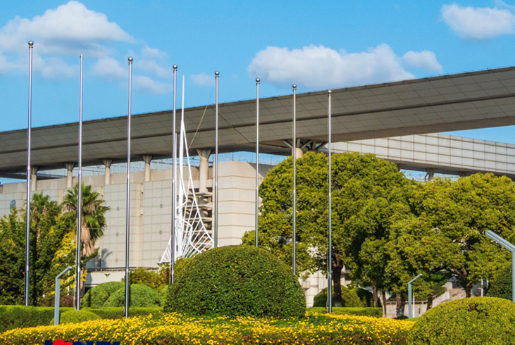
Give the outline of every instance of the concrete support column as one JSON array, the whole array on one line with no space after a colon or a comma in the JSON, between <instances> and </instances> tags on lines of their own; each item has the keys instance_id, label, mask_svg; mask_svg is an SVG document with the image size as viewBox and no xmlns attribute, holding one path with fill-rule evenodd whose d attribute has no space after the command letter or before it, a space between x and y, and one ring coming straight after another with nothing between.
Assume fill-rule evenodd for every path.
<instances>
[{"instance_id":1,"label":"concrete support column","mask_svg":"<svg viewBox=\"0 0 515 345\"><path fill-rule=\"evenodd\" d=\"M428 181L432 181L434 177L434 168L428 168L426 169L427 175L427 179Z\"/></svg>"},{"instance_id":2,"label":"concrete support column","mask_svg":"<svg viewBox=\"0 0 515 345\"><path fill-rule=\"evenodd\" d=\"M152 159L152 155L142 155L142 157L145 163L145 182L149 182L151 180L150 175L150 164Z\"/></svg>"},{"instance_id":3,"label":"concrete support column","mask_svg":"<svg viewBox=\"0 0 515 345\"><path fill-rule=\"evenodd\" d=\"M32 166L31 169L31 191L36 191L37 187L37 175L38 167Z\"/></svg>"},{"instance_id":4,"label":"concrete support column","mask_svg":"<svg viewBox=\"0 0 515 345\"><path fill-rule=\"evenodd\" d=\"M103 161L105 168L105 185L110 185L110 168L113 161L112 159L104 159Z\"/></svg>"},{"instance_id":5,"label":"concrete support column","mask_svg":"<svg viewBox=\"0 0 515 345\"><path fill-rule=\"evenodd\" d=\"M65 166L67 170L67 187L65 188L69 189L73 187L72 185L73 183L73 170L75 166L75 163L65 163Z\"/></svg>"},{"instance_id":6,"label":"concrete support column","mask_svg":"<svg viewBox=\"0 0 515 345\"><path fill-rule=\"evenodd\" d=\"M199 193L206 193L208 192L207 187L207 183L209 167L209 163L208 160L212 150L210 149L197 149L197 153L198 153L200 159L199 172Z\"/></svg>"},{"instance_id":7,"label":"concrete support column","mask_svg":"<svg viewBox=\"0 0 515 345\"><path fill-rule=\"evenodd\" d=\"M303 152L302 148L297 147L295 148L296 152L296 156L297 160L298 158L302 158L304 152Z\"/></svg>"}]
</instances>

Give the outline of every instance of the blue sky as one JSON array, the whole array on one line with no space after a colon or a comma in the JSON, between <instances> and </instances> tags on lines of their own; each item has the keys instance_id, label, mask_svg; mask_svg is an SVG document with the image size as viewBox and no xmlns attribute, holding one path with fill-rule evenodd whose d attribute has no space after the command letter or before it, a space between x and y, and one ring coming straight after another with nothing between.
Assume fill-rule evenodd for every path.
<instances>
[{"instance_id":1,"label":"blue sky","mask_svg":"<svg viewBox=\"0 0 515 345\"><path fill-rule=\"evenodd\" d=\"M390 0L348 1L213 1L127 0L41 1L17 0L3 3L0 17L0 131L27 128L28 41L34 39L33 126L41 126L78 121L79 54L84 54L84 119L94 119L125 115L127 111L127 56L134 56L133 114L172 109L172 64L179 65L179 77L186 76L186 107L214 103L214 71L220 70L220 102L250 99L255 95L255 76L262 78L261 97L287 94L291 92L291 83L296 83L300 92L465 72L513 65L515 53L515 5L499 1L394 1ZM456 134L476 138L515 143L512 126L501 128L456 132Z\"/></svg>"}]
</instances>

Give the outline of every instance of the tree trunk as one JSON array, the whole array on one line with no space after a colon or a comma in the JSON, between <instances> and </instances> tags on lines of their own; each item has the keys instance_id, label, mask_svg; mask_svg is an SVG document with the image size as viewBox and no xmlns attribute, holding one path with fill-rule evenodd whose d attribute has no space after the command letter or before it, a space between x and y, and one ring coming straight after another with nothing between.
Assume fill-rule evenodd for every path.
<instances>
[{"instance_id":1,"label":"tree trunk","mask_svg":"<svg viewBox=\"0 0 515 345\"><path fill-rule=\"evenodd\" d=\"M343 302L341 288L341 276L342 270L344 266L339 254L333 252L332 259L332 277L334 293L332 303L334 307L343 307Z\"/></svg>"},{"instance_id":2,"label":"tree trunk","mask_svg":"<svg viewBox=\"0 0 515 345\"><path fill-rule=\"evenodd\" d=\"M384 318L388 317L386 315L386 292L387 291L383 290L381 292L381 300L383 311L383 316Z\"/></svg>"},{"instance_id":3,"label":"tree trunk","mask_svg":"<svg viewBox=\"0 0 515 345\"><path fill-rule=\"evenodd\" d=\"M430 295L428 298L426 311L430 310L432 308L433 302L433 295Z\"/></svg>"},{"instance_id":4,"label":"tree trunk","mask_svg":"<svg viewBox=\"0 0 515 345\"><path fill-rule=\"evenodd\" d=\"M373 307L376 308L377 308L378 294L378 290L374 281L371 282L371 283L373 290Z\"/></svg>"},{"instance_id":5,"label":"tree trunk","mask_svg":"<svg viewBox=\"0 0 515 345\"><path fill-rule=\"evenodd\" d=\"M465 288L466 294L466 296L467 298L472 297L472 284L469 280L466 284Z\"/></svg>"},{"instance_id":6,"label":"tree trunk","mask_svg":"<svg viewBox=\"0 0 515 345\"><path fill-rule=\"evenodd\" d=\"M402 295L398 293L396 295L396 317L399 317L403 315L403 314Z\"/></svg>"},{"instance_id":7,"label":"tree trunk","mask_svg":"<svg viewBox=\"0 0 515 345\"><path fill-rule=\"evenodd\" d=\"M401 294L401 307L400 305L401 315L399 316L404 316L404 312L406 304L406 296Z\"/></svg>"}]
</instances>

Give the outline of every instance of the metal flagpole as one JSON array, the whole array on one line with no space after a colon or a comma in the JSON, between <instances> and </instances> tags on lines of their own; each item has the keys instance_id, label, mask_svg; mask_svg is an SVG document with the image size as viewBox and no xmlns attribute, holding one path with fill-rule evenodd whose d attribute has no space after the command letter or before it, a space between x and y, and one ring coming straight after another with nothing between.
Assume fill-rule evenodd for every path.
<instances>
[{"instance_id":1,"label":"metal flagpole","mask_svg":"<svg viewBox=\"0 0 515 345\"><path fill-rule=\"evenodd\" d=\"M331 110L331 95L332 91L328 89L328 260L328 270L327 307L327 312L330 313L332 312L332 232L331 234L332 228L332 169L332 143Z\"/></svg>"},{"instance_id":2,"label":"metal flagpole","mask_svg":"<svg viewBox=\"0 0 515 345\"><path fill-rule=\"evenodd\" d=\"M174 282L174 270L176 243L175 244L176 222L176 218L177 208L176 204L177 200L176 193L177 167L177 147L176 124L176 109L177 69L177 65L173 65L173 76L174 80L173 93L173 161L172 184L172 220L170 257L171 255L170 265L171 273L171 284L175 283Z\"/></svg>"},{"instance_id":3,"label":"metal flagpole","mask_svg":"<svg viewBox=\"0 0 515 345\"><path fill-rule=\"evenodd\" d=\"M29 88L28 111L28 119L27 142L27 184L26 189L27 193L26 198L26 242L25 271L25 306L29 306L29 256L30 234L30 195L31 173L31 133L32 91L32 67L33 45L33 41L28 41L29 51Z\"/></svg>"},{"instance_id":4,"label":"metal flagpole","mask_svg":"<svg viewBox=\"0 0 515 345\"><path fill-rule=\"evenodd\" d=\"M256 78L256 180L255 203L255 246L258 247L258 239L259 217L259 94L260 78Z\"/></svg>"},{"instance_id":5,"label":"metal flagpole","mask_svg":"<svg viewBox=\"0 0 515 345\"><path fill-rule=\"evenodd\" d=\"M131 137L131 105L132 83L132 67L133 57L128 57L129 69L128 111L127 134L127 184L126 207L126 251L125 274L125 318L128 318L129 304L130 291L129 276L129 266L130 234L130 169Z\"/></svg>"},{"instance_id":6,"label":"metal flagpole","mask_svg":"<svg viewBox=\"0 0 515 345\"><path fill-rule=\"evenodd\" d=\"M215 210L214 219L214 247L217 248L218 246L218 174L218 115L218 109L219 89L218 84L219 76L219 72L217 71L215 72L216 90L215 115L215 175L214 198L214 212Z\"/></svg>"},{"instance_id":7,"label":"metal flagpole","mask_svg":"<svg viewBox=\"0 0 515 345\"><path fill-rule=\"evenodd\" d=\"M296 274L296 145L296 140L297 142L296 135L296 86L297 85L293 84L293 139L292 143L293 157L293 274Z\"/></svg>"},{"instance_id":8,"label":"metal flagpole","mask_svg":"<svg viewBox=\"0 0 515 345\"><path fill-rule=\"evenodd\" d=\"M81 255L81 241L82 209L82 157L83 117L83 55L80 55L80 89L79 112L79 138L78 161L78 193L77 216L77 240L76 269L76 310L80 310L80 287Z\"/></svg>"}]
</instances>

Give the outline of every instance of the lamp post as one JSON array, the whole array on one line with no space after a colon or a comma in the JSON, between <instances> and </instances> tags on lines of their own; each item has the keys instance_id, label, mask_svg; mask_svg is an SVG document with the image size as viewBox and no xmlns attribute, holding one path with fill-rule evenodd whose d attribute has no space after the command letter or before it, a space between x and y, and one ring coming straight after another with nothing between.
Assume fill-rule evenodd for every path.
<instances>
[{"instance_id":1,"label":"lamp post","mask_svg":"<svg viewBox=\"0 0 515 345\"><path fill-rule=\"evenodd\" d=\"M512 244L507 241L503 238L491 231L486 231L486 236L510 251L512 254L512 282L514 282L515 282L515 245ZM512 284L512 301L515 302L515 288L513 287L513 283Z\"/></svg>"},{"instance_id":2,"label":"lamp post","mask_svg":"<svg viewBox=\"0 0 515 345\"><path fill-rule=\"evenodd\" d=\"M423 274L419 274L408 283L408 300L409 316L410 320L413 316L412 309L412 284L415 280L419 279L422 275Z\"/></svg>"}]
</instances>

